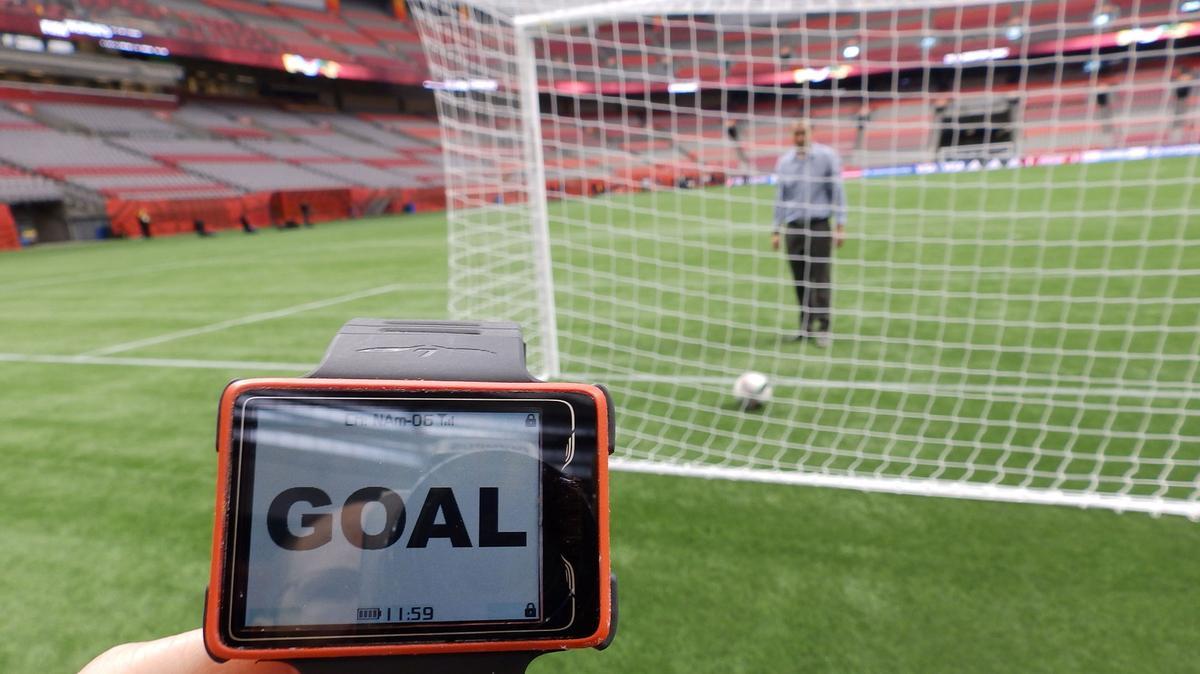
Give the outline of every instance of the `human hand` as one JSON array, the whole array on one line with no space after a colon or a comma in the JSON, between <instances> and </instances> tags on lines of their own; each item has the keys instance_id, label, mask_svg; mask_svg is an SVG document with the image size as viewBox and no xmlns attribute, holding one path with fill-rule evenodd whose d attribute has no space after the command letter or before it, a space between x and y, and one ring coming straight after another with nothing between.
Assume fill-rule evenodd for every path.
<instances>
[{"instance_id":1,"label":"human hand","mask_svg":"<svg viewBox=\"0 0 1200 674\"><path fill-rule=\"evenodd\" d=\"M295 668L283 662L255 661L231 661L220 663L213 661L204 648L201 629L146 642L122 644L111 648L91 661L79 674L296 674Z\"/></svg>"},{"instance_id":2,"label":"human hand","mask_svg":"<svg viewBox=\"0 0 1200 674\"><path fill-rule=\"evenodd\" d=\"M773 232L771 238L771 244L772 250L779 250L780 236L778 232Z\"/></svg>"},{"instance_id":3,"label":"human hand","mask_svg":"<svg viewBox=\"0 0 1200 674\"><path fill-rule=\"evenodd\" d=\"M836 247L840 249L845 242L846 237L844 224L838 224L835 229L834 234L834 242Z\"/></svg>"}]
</instances>

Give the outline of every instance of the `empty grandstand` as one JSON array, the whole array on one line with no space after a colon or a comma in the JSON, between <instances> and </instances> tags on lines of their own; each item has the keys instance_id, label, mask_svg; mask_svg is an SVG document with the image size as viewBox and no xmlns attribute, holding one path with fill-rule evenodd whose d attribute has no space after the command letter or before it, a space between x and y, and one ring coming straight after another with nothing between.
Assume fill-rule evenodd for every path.
<instances>
[{"instance_id":1,"label":"empty grandstand","mask_svg":"<svg viewBox=\"0 0 1200 674\"><path fill-rule=\"evenodd\" d=\"M1171 37L1142 27L1177 19L1183 10L1164 0L1140 3L1136 27L1118 2L1098 25L1095 2L1031 0L1012 4L801 16L783 25L681 23L668 19L608 24L536 43L543 95L542 148L551 195L767 179L793 116L811 117L816 140L836 147L851 172L944 161L1024 157L1134 146L1180 145L1196 142L1190 70L1197 64L1187 49L1167 59L1152 44ZM0 52L5 74L0 82L0 175L5 203L59 202L66 223L41 240L133 232L126 216L140 204L269 198L272 193L354 193L343 214L438 206L445 171L462 171L463 156L444 166L441 135L455 133L456 125L438 126L428 88L455 84L431 82L416 27L399 5L364 0L327 10L248 0L49 0L39 6L7 2L2 15L12 38ZM521 158L490 151L468 160L496 172L516 171ZM987 38L946 40L938 36L1004 25L1012 46ZM697 114L682 113L670 101L682 88L697 99ZM1143 50L1114 47L1132 29Z\"/></svg>"},{"instance_id":2,"label":"empty grandstand","mask_svg":"<svg viewBox=\"0 0 1200 674\"><path fill-rule=\"evenodd\" d=\"M416 30L401 6L363 0L334 13L287 4L234 0L50 0L37 4L6 2L0 13L6 36L0 55L0 198L15 219L22 243L137 234L133 215L147 209L155 214L155 231L170 232L197 212L215 213L211 228L235 227L242 213L253 212L260 225L281 223L294 216L285 205L306 203L316 219L438 206L442 170L430 95L419 86L428 76ZM402 115L422 133L410 134L372 118Z\"/></svg>"}]
</instances>

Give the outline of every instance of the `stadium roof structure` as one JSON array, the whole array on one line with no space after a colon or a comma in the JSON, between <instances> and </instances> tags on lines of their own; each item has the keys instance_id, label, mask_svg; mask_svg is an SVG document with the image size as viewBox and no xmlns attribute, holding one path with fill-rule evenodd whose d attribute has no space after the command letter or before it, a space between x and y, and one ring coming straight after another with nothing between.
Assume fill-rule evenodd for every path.
<instances>
[{"instance_id":1,"label":"stadium roof structure","mask_svg":"<svg viewBox=\"0 0 1200 674\"><path fill-rule=\"evenodd\" d=\"M533 0L501 1L481 0L473 5L512 19L514 24L520 26L550 23L567 23L597 16L611 18L676 14L709 15L766 15L795 14L799 15L827 12L867 12L871 11L936 8L950 6L1003 4L999 2L983 2L965 3L953 0L701 0L615 0L565 7L557 0Z\"/></svg>"},{"instance_id":2,"label":"stadium roof structure","mask_svg":"<svg viewBox=\"0 0 1200 674\"><path fill-rule=\"evenodd\" d=\"M262 5L234 0L211 0L163 5L131 0L117 7L110 1L80 4L61 0L47 0L44 4L8 3L0 13L0 32L31 36L95 42L100 50L163 57L186 57L298 74L306 76L418 85L429 74L415 26L385 13L350 8L339 13L307 10L283 4Z\"/></svg>"}]
</instances>

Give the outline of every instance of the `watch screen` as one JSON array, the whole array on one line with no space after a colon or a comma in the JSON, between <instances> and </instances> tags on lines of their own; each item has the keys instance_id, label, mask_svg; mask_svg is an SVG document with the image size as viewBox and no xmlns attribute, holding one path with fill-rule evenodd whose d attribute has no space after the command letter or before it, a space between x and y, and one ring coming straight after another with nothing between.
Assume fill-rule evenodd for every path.
<instances>
[{"instance_id":1,"label":"watch screen","mask_svg":"<svg viewBox=\"0 0 1200 674\"><path fill-rule=\"evenodd\" d=\"M242 397L234 431L239 458L233 498L238 499L233 545L240 557L235 573L235 619L241 630L335 626L434 626L440 624L537 622L543 614L542 469L541 454L546 401L446 399L433 400L380 397L258 395Z\"/></svg>"}]
</instances>

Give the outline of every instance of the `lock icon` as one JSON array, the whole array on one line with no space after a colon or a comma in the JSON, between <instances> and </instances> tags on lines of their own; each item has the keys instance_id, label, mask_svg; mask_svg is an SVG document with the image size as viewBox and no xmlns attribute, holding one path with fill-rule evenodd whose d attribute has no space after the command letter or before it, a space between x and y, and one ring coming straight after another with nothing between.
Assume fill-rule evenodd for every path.
<instances>
[{"instance_id":1,"label":"lock icon","mask_svg":"<svg viewBox=\"0 0 1200 674\"><path fill-rule=\"evenodd\" d=\"M537 427L537 419L536 415L532 414L528 414L525 421L525 427Z\"/></svg>"},{"instance_id":2,"label":"lock icon","mask_svg":"<svg viewBox=\"0 0 1200 674\"><path fill-rule=\"evenodd\" d=\"M537 615L537 609L533 603L527 603L524 610L524 616L528 618L535 618Z\"/></svg>"}]
</instances>

